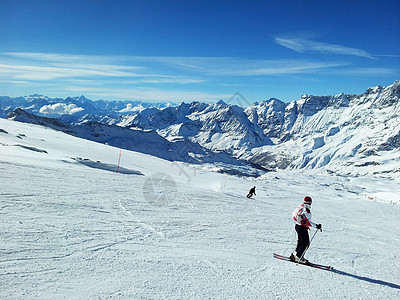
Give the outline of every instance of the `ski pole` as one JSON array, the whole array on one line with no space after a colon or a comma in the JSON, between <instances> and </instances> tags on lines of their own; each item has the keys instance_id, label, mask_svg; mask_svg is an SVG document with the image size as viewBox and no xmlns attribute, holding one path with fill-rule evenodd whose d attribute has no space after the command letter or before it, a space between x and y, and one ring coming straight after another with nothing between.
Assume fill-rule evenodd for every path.
<instances>
[{"instance_id":1,"label":"ski pole","mask_svg":"<svg viewBox=\"0 0 400 300\"><path fill-rule=\"evenodd\" d=\"M298 262L297 261L297 266L300 260L301 261L303 258L311 243L313 239L318 231L318 228L313 235L309 243L303 253L301 257Z\"/></svg>"}]
</instances>

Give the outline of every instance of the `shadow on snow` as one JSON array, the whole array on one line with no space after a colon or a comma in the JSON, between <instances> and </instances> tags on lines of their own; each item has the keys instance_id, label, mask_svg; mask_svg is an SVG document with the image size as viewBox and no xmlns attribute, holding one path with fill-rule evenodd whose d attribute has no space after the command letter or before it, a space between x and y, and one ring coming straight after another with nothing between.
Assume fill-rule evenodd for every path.
<instances>
[{"instance_id":1,"label":"shadow on snow","mask_svg":"<svg viewBox=\"0 0 400 300\"><path fill-rule=\"evenodd\" d=\"M327 271L332 272L341 275L347 276L360 280L372 283L379 284L385 286L392 287L390 288L400 289L400 285L384 281L380 280L378 280L362 276L360 276L349 273L335 269L332 269Z\"/></svg>"}]
</instances>

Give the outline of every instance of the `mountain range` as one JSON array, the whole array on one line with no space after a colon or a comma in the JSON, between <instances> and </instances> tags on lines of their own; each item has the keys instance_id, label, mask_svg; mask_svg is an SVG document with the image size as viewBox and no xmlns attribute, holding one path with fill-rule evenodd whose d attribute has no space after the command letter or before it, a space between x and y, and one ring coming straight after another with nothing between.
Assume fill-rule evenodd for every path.
<instances>
[{"instance_id":1,"label":"mountain range","mask_svg":"<svg viewBox=\"0 0 400 300\"><path fill-rule=\"evenodd\" d=\"M283 169L320 169L326 172L352 176L368 175L400 178L400 84L397 80L394 84L386 87L378 86L369 88L362 94L341 94L333 96L321 96L303 95L300 99L287 103L274 99L258 102L244 108L221 101L214 103L195 102L176 104L156 104L137 102L109 101L91 101L83 96L63 99L58 98L54 99L38 95L14 98L4 96L0 98L0 117L47 126L73 135L122 148L149 154L173 161L176 160L191 163L212 163L218 166L216 171L240 175L256 176L262 172Z\"/></svg>"}]
</instances>

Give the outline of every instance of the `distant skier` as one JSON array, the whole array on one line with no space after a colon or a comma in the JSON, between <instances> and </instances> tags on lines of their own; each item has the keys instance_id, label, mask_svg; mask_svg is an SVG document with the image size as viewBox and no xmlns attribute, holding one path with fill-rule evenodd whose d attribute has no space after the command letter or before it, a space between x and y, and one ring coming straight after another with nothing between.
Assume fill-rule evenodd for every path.
<instances>
[{"instance_id":1,"label":"distant skier","mask_svg":"<svg viewBox=\"0 0 400 300\"><path fill-rule=\"evenodd\" d=\"M298 237L297 246L295 252L291 254L290 259L297 262L308 264L309 262L303 256L303 254L310 242L309 237L308 230L312 227L322 230L322 224L316 224L310 220L312 216L310 209L311 209L312 200L310 196L306 196L303 203L296 208L292 214L293 219L296 224L295 227Z\"/></svg>"},{"instance_id":2,"label":"distant skier","mask_svg":"<svg viewBox=\"0 0 400 300\"><path fill-rule=\"evenodd\" d=\"M247 198L250 198L254 195L252 194L256 195L255 189L257 188L254 186L250 189L250 190L247 196Z\"/></svg>"}]
</instances>

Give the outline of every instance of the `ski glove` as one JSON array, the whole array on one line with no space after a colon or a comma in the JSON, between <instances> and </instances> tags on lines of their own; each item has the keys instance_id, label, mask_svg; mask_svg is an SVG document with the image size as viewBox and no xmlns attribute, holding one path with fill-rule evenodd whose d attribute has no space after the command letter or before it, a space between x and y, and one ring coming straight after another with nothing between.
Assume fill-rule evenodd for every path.
<instances>
[{"instance_id":1,"label":"ski glove","mask_svg":"<svg viewBox=\"0 0 400 300\"><path fill-rule=\"evenodd\" d=\"M316 227L318 229L322 231L322 225L321 224L317 224Z\"/></svg>"}]
</instances>

